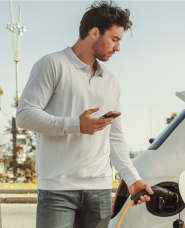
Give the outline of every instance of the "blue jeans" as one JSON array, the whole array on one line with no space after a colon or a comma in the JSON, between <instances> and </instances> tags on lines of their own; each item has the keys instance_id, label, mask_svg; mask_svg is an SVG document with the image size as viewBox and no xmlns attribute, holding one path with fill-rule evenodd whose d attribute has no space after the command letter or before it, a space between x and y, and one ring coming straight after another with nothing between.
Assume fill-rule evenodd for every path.
<instances>
[{"instance_id":1,"label":"blue jeans","mask_svg":"<svg viewBox=\"0 0 185 228\"><path fill-rule=\"evenodd\" d=\"M111 194L111 189L101 190L79 190L61 191L57 191L43 190L39 189L38 192L37 215L36 222L36 228L108 228L109 223L111 216L112 201Z\"/></svg>"}]
</instances>

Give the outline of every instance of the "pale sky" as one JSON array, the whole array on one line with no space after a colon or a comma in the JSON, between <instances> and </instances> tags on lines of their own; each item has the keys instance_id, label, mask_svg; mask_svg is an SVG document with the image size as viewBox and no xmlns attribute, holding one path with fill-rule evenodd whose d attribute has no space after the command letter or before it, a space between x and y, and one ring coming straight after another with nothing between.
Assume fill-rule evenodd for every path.
<instances>
[{"instance_id":1,"label":"pale sky","mask_svg":"<svg viewBox=\"0 0 185 228\"><path fill-rule=\"evenodd\" d=\"M175 92L181 90L185 90L185 30L184 26L185 22L185 1L117 1L120 7L130 9L131 15L130 19L133 23L132 29L133 35L132 37L130 31L124 33L120 52L112 56L109 61L102 63L106 66L117 76L120 82L122 91L121 107L122 117L122 128L130 150L133 151L145 150L149 145L148 141L151 136L151 114L150 109L152 109L153 137L157 137L166 126L166 122L165 118L170 117L173 112L179 113L184 107L184 103L180 99L175 96ZM86 8L94 1L13 1L14 22L17 22L18 16L18 7L21 6L22 13L21 18L21 25L25 25L27 30L21 38L20 51L20 63L19 86L21 95L27 81L32 67L35 62L47 54L62 50L68 46L72 46L78 38L78 32L80 21ZM16 90L15 69L15 64L13 60L13 53L12 36L11 32L6 29L6 25L10 20L10 14L9 1L0 1L0 86L3 90L5 94L1 97L0 126L0 134L2 135L8 120L15 115L15 108L11 107ZM8 141L10 136L4 136L4 142Z\"/></svg>"}]
</instances>

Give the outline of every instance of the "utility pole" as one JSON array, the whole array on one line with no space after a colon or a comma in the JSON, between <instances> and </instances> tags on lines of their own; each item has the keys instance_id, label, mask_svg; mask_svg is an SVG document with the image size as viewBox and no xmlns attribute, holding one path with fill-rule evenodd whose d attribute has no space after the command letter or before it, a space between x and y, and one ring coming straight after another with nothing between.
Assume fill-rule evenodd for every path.
<instances>
[{"instance_id":1,"label":"utility pole","mask_svg":"<svg viewBox=\"0 0 185 228\"><path fill-rule=\"evenodd\" d=\"M12 119L12 126L13 140L13 159L14 163L13 172L15 178L16 178L17 170L17 164L16 166L17 162L17 156L16 151L17 153L16 148L16 134L17 136L16 121L14 116Z\"/></svg>"},{"instance_id":2,"label":"utility pole","mask_svg":"<svg viewBox=\"0 0 185 228\"><path fill-rule=\"evenodd\" d=\"M14 59L16 66L16 107L18 106L19 100L19 70L18 65L20 58L20 36L22 36L24 31L25 33L26 31L25 25L21 27L21 7L19 7L19 10L18 21L15 25L14 22L13 9L11 0L10 1L10 9L11 19L11 23L12 24L8 23L6 28L10 31L12 32L13 48L14 55ZM17 34L17 38L16 36Z\"/></svg>"},{"instance_id":3,"label":"utility pole","mask_svg":"<svg viewBox=\"0 0 185 228\"><path fill-rule=\"evenodd\" d=\"M19 7L18 22L14 24L14 20L12 3L11 0L9 0L10 5L10 9L11 23L8 23L6 28L10 31L12 32L13 47L14 59L16 66L16 102L15 106L16 108L18 107L19 99L19 70L18 65L20 58L20 36L22 36L24 31L25 33L26 31L25 25L21 27L21 7ZM16 121L14 117L12 119L12 125L13 143L13 155L14 167L13 174L14 172L14 177L16 177L17 170L16 166L17 162L16 146L17 136Z\"/></svg>"}]
</instances>

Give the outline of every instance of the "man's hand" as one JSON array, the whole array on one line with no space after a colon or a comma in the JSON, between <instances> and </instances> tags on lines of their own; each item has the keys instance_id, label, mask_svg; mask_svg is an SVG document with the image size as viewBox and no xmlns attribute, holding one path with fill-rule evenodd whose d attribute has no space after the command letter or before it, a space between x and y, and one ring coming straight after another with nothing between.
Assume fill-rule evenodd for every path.
<instances>
[{"instance_id":1,"label":"man's hand","mask_svg":"<svg viewBox=\"0 0 185 228\"><path fill-rule=\"evenodd\" d=\"M108 118L100 119L91 117L91 114L99 110L99 108L94 108L96 109L91 109L87 110L83 113L80 116L80 132L84 134L86 134L93 135L96 131L100 131L104 129L108 124L112 124L113 122L113 118Z\"/></svg>"},{"instance_id":2,"label":"man's hand","mask_svg":"<svg viewBox=\"0 0 185 228\"><path fill-rule=\"evenodd\" d=\"M154 194L154 193L150 187L150 185L146 182L142 181L144 180L140 180L136 182L129 187L129 191L131 196L132 196L141 191L145 189L149 194ZM140 200L138 200L138 204L141 204L147 201L150 201L150 197L146 195L142 196L140 196ZM134 204L131 206L135 206L135 204Z\"/></svg>"}]
</instances>

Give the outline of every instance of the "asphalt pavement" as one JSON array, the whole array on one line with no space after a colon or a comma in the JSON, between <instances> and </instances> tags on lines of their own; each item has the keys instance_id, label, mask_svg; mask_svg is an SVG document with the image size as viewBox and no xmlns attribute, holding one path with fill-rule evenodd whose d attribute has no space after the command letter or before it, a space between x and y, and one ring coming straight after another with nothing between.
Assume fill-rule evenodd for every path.
<instances>
[{"instance_id":1,"label":"asphalt pavement","mask_svg":"<svg viewBox=\"0 0 185 228\"><path fill-rule=\"evenodd\" d=\"M1 204L1 210L2 224L2 228L36 228L36 210L37 204Z\"/></svg>"}]
</instances>

